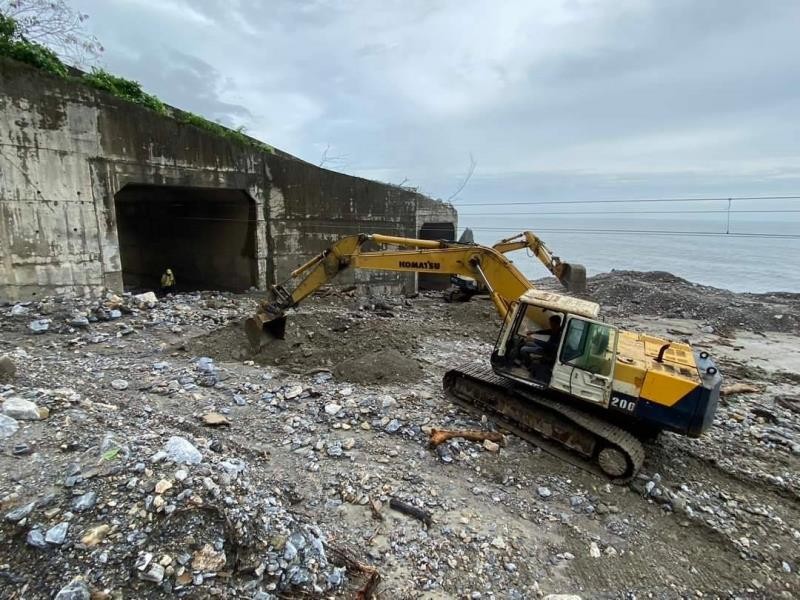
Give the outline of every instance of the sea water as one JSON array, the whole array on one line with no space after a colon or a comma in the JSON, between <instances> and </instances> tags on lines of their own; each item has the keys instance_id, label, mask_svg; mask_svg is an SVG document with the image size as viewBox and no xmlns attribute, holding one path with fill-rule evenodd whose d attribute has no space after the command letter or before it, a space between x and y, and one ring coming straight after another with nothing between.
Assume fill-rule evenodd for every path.
<instances>
[{"instance_id":1,"label":"sea water","mask_svg":"<svg viewBox=\"0 0 800 600\"><path fill-rule=\"evenodd\" d=\"M695 216L679 219L654 218L650 215L638 217L633 213L625 218L581 215L537 218L480 217L459 216L459 231L468 226L474 228L475 242L490 245L519 231L532 230L564 261L580 263L586 267L588 275L616 270L666 271L694 282L742 292L800 291L800 222L796 215L781 221L748 219L736 214L729 225L726 219L712 219ZM546 276L547 272L535 257L526 257L523 250L508 255L525 275L532 279ZM736 234L748 233L797 236L793 238L763 237L741 237L733 235L688 235L709 233L724 234L726 230ZM581 232L569 232L565 229L579 229Z\"/></svg>"}]
</instances>

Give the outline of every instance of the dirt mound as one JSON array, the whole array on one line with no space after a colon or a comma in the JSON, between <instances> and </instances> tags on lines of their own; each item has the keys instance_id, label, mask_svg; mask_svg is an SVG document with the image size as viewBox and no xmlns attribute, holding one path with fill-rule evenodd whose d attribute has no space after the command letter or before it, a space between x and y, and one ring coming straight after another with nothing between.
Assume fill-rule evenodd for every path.
<instances>
[{"instance_id":1,"label":"dirt mound","mask_svg":"<svg viewBox=\"0 0 800 600\"><path fill-rule=\"evenodd\" d=\"M421 364L412 357L405 356L396 349L388 349L351 358L341 362L334 369L334 375L339 379L355 383L381 383L415 381L423 374Z\"/></svg>"},{"instance_id":2,"label":"dirt mound","mask_svg":"<svg viewBox=\"0 0 800 600\"><path fill-rule=\"evenodd\" d=\"M220 362L227 362L251 359L253 353L249 346L244 328L242 323L233 323L215 330L207 334L200 335L184 343L182 347L198 356L209 356Z\"/></svg>"},{"instance_id":3,"label":"dirt mound","mask_svg":"<svg viewBox=\"0 0 800 600\"><path fill-rule=\"evenodd\" d=\"M285 340L274 340L256 353L249 345L242 323L229 325L195 338L184 344L186 350L197 356L210 356L218 362L252 360L261 365L277 366L289 372L303 373L322 368L331 369L338 379L358 383L414 382L424 374L418 363L413 357L422 333L401 327L397 318L380 317L369 311L355 311L342 307L336 310L317 310L289 315Z\"/></svg>"},{"instance_id":4,"label":"dirt mound","mask_svg":"<svg viewBox=\"0 0 800 600\"><path fill-rule=\"evenodd\" d=\"M760 331L800 332L800 294L779 292L762 294L740 293L693 283L669 273L663 272L614 271L591 277L588 282L588 295L595 301L600 303L605 313L654 315L670 318L688 318L706 321L718 330L730 330L738 328Z\"/></svg>"}]
</instances>

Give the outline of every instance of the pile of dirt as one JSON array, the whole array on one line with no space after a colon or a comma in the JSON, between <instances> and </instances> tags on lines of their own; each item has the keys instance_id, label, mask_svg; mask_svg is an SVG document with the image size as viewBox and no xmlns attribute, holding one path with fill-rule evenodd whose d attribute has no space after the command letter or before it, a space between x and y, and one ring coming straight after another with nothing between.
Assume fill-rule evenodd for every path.
<instances>
[{"instance_id":1,"label":"pile of dirt","mask_svg":"<svg viewBox=\"0 0 800 600\"><path fill-rule=\"evenodd\" d=\"M730 331L737 328L759 331L800 332L800 294L781 292L759 294L734 292L691 282L666 272L613 271L589 278L587 288L589 297L602 305L605 314L643 314L671 318L686 318L706 321L718 331Z\"/></svg>"},{"instance_id":2,"label":"pile of dirt","mask_svg":"<svg viewBox=\"0 0 800 600\"><path fill-rule=\"evenodd\" d=\"M255 353L248 342L242 323L232 324L182 343L184 349L196 356L209 356L219 362L235 362L250 360L265 366L277 366L289 372L305 373L319 369L330 369L339 380L360 383L415 382L424 374L418 363L413 357L423 333L400 325L397 319L377 316L369 311L353 311L343 307L337 311L310 311L289 315L285 339L271 341Z\"/></svg>"},{"instance_id":3,"label":"pile of dirt","mask_svg":"<svg viewBox=\"0 0 800 600\"><path fill-rule=\"evenodd\" d=\"M406 356L396 349L388 349L372 353L363 354L343 361L336 366L333 372L338 379L360 384L417 381L423 373L423 366L412 357Z\"/></svg>"}]
</instances>

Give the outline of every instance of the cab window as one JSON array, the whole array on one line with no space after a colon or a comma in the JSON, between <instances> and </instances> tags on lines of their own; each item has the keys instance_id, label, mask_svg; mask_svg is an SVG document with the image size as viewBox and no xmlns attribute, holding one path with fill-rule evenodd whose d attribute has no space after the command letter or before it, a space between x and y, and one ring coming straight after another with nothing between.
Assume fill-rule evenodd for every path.
<instances>
[{"instance_id":1,"label":"cab window","mask_svg":"<svg viewBox=\"0 0 800 600\"><path fill-rule=\"evenodd\" d=\"M602 324L572 318L569 322L560 357L561 362L599 375L610 376L613 371L613 362L617 333L615 328Z\"/></svg>"}]
</instances>

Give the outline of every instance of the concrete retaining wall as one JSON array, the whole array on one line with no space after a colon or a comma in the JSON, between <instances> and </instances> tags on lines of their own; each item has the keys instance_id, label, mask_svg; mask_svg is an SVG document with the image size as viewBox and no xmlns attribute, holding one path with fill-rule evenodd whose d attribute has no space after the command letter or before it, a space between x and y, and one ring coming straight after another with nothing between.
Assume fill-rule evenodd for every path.
<instances>
[{"instance_id":1,"label":"concrete retaining wall","mask_svg":"<svg viewBox=\"0 0 800 600\"><path fill-rule=\"evenodd\" d=\"M249 213L248 248L242 251L241 228L227 226L232 249L239 257L221 258L219 269L248 269L252 262L251 283L260 289L285 278L290 270L344 234L381 232L416 237L423 222L457 222L454 208L409 190L322 169L279 151L263 152L217 136L75 82L52 77L29 66L0 58L0 299L13 300L63 293L94 294L106 287L117 291L123 289L123 268L115 198L127 186L155 185L190 191L182 202L208 196L208 190L233 190L245 195L256 208ZM358 272L350 274L337 283L358 282L374 293L412 291L417 286L414 275ZM144 239L123 235L124 249L134 246ZM215 251L228 247L223 238L214 242ZM186 230L210 231L197 225Z\"/></svg>"}]
</instances>

